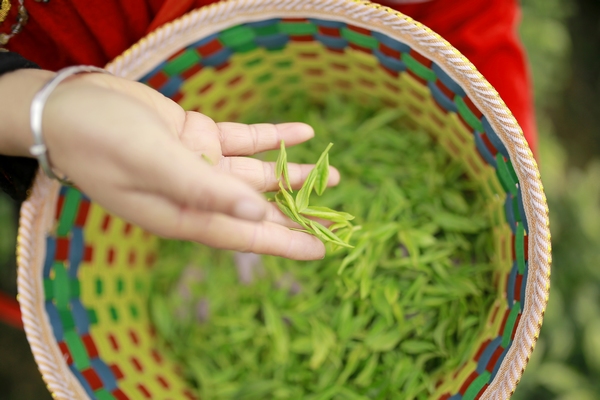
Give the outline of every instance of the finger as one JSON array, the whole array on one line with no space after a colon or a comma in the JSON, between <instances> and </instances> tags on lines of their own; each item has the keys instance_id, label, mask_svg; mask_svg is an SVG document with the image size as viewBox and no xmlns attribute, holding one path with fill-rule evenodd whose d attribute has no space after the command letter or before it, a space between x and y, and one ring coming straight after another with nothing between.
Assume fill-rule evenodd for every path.
<instances>
[{"instance_id":1,"label":"finger","mask_svg":"<svg viewBox=\"0 0 600 400\"><path fill-rule=\"evenodd\" d=\"M278 190L278 182L275 176L275 163L269 162L264 162L256 159L244 157L223 157L218 165L221 171L229 173L239 178L255 189L261 192L275 191ZM288 163L290 182L293 189L299 189L307 178L310 172L314 168L314 164L302 164ZM340 180L340 173L333 167L329 167L329 171L328 186L334 186L338 184Z\"/></svg>"},{"instance_id":2,"label":"finger","mask_svg":"<svg viewBox=\"0 0 600 400\"><path fill-rule=\"evenodd\" d=\"M267 221L253 222L234 218L222 214L181 208L167 199L157 196L134 192L128 194L127 199L120 211L123 215L129 215L129 220L156 234L170 238L195 241L217 248L279 256L299 260L311 260L324 258L325 248L322 242L313 236L292 230L273 222ZM153 218L146 217L153 214Z\"/></svg>"},{"instance_id":3,"label":"finger","mask_svg":"<svg viewBox=\"0 0 600 400\"><path fill-rule=\"evenodd\" d=\"M281 140L285 141L286 146L292 146L303 142L310 139L314 136L314 129L305 123L261 124L248 125L244 124L226 122L217 124L220 131L221 145L223 155L228 156L249 156L263 151L279 149Z\"/></svg>"},{"instance_id":4,"label":"finger","mask_svg":"<svg viewBox=\"0 0 600 400\"><path fill-rule=\"evenodd\" d=\"M221 214L215 214L208 216L206 212L189 218L186 225L190 222L200 224L210 220L215 228L209 231L194 232L196 225L189 225L189 230L185 227L181 230L188 233L190 240L196 240L213 247L228 249L244 252L248 252L278 256L298 260L314 260L323 258L325 254L325 248L322 242L314 236L301 232L293 231L286 227L268 221L252 222L237 220Z\"/></svg>"},{"instance_id":5,"label":"finger","mask_svg":"<svg viewBox=\"0 0 600 400\"><path fill-rule=\"evenodd\" d=\"M256 221L264 219L267 210L268 204L265 198L255 191L249 185L233 175L217 171L191 152L187 150L180 144L167 142L159 144L155 144L146 148L141 145L136 155L142 170L139 174L141 189L152 191L169 199L183 207L199 211L211 211L225 214L238 218ZM162 149L159 153L155 151L157 145Z\"/></svg>"}]
</instances>

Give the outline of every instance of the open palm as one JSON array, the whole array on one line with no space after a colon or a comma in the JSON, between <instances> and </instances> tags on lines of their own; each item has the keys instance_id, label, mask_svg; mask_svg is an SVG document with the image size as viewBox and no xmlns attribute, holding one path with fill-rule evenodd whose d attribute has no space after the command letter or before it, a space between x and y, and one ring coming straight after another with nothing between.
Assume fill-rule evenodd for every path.
<instances>
[{"instance_id":1,"label":"open palm","mask_svg":"<svg viewBox=\"0 0 600 400\"><path fill-rule=\"evenodd\" d=\"M208 117L194 112L186 112L174 102L144 85L107 75L91 74L75 78L62 84L49 99L44 116L44 131L53 165L66 174L89 196L108 210L159 235L172 238L197 241L213 247L281 256L297 259L316 259L324 256L324 245L312 236L287 229L294 225L259 193L278 189L273 164L248 157L259 152L278 148L281 139L291 146L309 140L314 134L312 128L301 123L248 125L233 123L216 123ZM292 186L300 187L313 165L289 164ZM340 175L332 168L329 185L337 184Z\"/></svg>"}]
</instances>

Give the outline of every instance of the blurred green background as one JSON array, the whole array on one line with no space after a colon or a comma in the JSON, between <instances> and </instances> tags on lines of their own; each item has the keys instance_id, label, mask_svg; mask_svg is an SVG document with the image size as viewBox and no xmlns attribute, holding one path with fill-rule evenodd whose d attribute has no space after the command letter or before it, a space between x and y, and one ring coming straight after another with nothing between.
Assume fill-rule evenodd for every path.
<instances>
[{"instance_id":1,"label":"blurred green background","mask_svg":"<svg viewBox=\"0 0 600 400\"><path fill-rule=\"evenodd\" d=\"M529 54L534 80L540 143L540 166L550 210L553 247L553 262L551 295L537 347L515 394L514 399L600 400L600 0L522 0L523 12L521 35ZM0 323L0 400L38 400L51 399L42 382L23 333ZM16 295L16 271L14 254L17 205L0 193L0 290Z\"/></svg>"}]
</instances>

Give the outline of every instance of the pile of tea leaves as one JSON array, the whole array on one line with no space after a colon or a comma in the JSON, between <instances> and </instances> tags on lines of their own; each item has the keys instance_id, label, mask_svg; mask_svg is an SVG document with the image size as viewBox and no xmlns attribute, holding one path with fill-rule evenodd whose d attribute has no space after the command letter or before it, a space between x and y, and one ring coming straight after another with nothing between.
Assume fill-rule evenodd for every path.
<instances>
[{"instance_id":1,"label":"pile of tea leaves","mask_svg":"<svg viewBox=\"0 0 600 400\"><path fill-rule=\"evenodd\" d=\"M350 247L328 244L328 254L323 260L307 262L214 250L194 243L162 241L149 306L157 331L183 366L186 375L203 399L428 399L440 377L448 376L469 357L495 296L491 258L493 243L484 200L476 185L465 178L463 168L424 132L407 129L398 110L371 110L333 98L321 107L301 98L255 118L263 120L302 121L311 124L317 133L313 140L286 150L288 162L315 163L330 141L329 160L341 173L340 185L310 197L310 204L354 215ZM265 156L274 161L277 153Z\"/></svg>"}]
</instances>

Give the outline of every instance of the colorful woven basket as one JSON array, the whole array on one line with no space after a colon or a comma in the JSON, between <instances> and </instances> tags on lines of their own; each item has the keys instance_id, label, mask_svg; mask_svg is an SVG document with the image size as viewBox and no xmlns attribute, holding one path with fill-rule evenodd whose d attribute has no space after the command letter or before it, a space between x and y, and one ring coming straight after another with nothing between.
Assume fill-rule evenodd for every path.
<instances>
[{"instance_id":1,"label":"colorful woven basket","mask_svg":"<svg viewBox=\"0 0 600 400\"><path fill-rule=\"evenodd\" d=\"M463 162L470 179L479 183L487 198L494 226L496 275L499 297L489 312L488 321L468 362L438 384L435 400L507 399L513 393L535 345L547 301L551 258L547 207L536 163L516 121L492 87L458 51L429 29L393 10L364 1L340 0L233 0L197 10L149 35L106 67L114 74L146 83L190 110L198 110L220 121L240 119L249 109L303 90L317 100L332 91L355 99L374 98L389 106L406 109L415 124L433 134L448 152ZM57 399L195 399L168 353L160 349L146 311L150 270L156 257L157 238L111 215L75 188L63 187L39 174L29 200L23 205L19 233L19 296L26 332L38 365L49 388Z\"/></svg>"}]
</instances>

